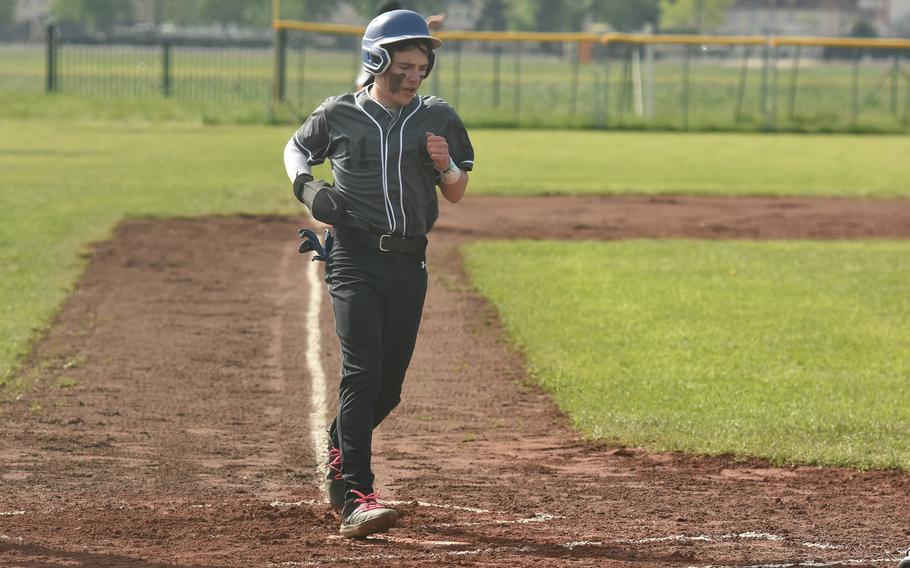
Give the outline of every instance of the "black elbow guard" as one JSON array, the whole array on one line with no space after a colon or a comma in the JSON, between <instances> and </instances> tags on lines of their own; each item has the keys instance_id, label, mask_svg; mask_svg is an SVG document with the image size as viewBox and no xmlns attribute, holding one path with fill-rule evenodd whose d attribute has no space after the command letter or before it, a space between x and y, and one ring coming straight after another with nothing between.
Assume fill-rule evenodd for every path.
<instances>
[{"instance_id":1,"label":"black elbow guard","mask_svg":"<svg viewBox=\"0 0 910 568\"><path fill-rule=\"evenodd\" d=\"M343 196L335 189L333 185L323 180L314 180L311 175L303 173L296 177L293 188L295 196L308 207L313 218L324 223L335 225L342 219L346 211L346 202Z\"/></svg>"}]
</instances>

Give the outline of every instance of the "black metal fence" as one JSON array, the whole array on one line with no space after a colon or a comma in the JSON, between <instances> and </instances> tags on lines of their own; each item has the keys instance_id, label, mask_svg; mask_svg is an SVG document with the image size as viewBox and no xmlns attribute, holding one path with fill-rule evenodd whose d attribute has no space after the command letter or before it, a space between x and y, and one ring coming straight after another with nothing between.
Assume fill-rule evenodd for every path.
<instances>
[{"instance_id":1,"label":"black metal fence","mask_svg":"<svg viewBox=\"0 0 910 568\"><path fill-rule=\"evenodd\" d=\"M64 35L52 26L47 31L45 85L46 91L103 96L155 96L214 101L268 101L272 93L274 48L271 34L264 34L264 38L225 38L173 37L153 35L121 36Z\"/></svg>"},{"instance_id":2,"label":"black metal fence","mask_svg":"<svg viewBox=\"0 0 910 568\"><path fill-rule=\"evenodd\" d=\"M559 34L509 34L486 32L451 32L438 34L446 42L439 53L433 73L421 90L445 98L472 125L505 126L534 126L633 129L798 131L803 132L855 131L910 132L910 41L868 42L857 40L694 36ZM359 49L326 49L333 38L358 33L356 28L291 22L278 30L276 96L305 114L327 96L351 90L359 65Z\"/></svg>"},{"instance_id":3,"label":"black metal fence","mask_svg":"<svg viewBox=\"0 0 910 568\"><path fill-rule=\"evenodd\" d=\"M778 38L741 38L552 34L509 34L449 32L433 73L420 91L447 99L471 125L536 127L543 126L625 129L832 131L910 132L910 42L897 41L886 50L881 44ZM303 117L328 96L352 90L359 67L359 28L306 24L303 29L278 26L275 31L262 29L255 37L183 37L148 34L89 36L49 28L45 45L0 44L0 91L59 92L98 97L176 98L204 103L242 103L261 110L277 103Z\"/></svg>"}]
</instances>

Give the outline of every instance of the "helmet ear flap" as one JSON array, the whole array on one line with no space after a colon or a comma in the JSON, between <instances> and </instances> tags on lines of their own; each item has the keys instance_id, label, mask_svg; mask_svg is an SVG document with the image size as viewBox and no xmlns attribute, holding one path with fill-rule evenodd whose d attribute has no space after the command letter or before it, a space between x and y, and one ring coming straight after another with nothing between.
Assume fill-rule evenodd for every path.
<instances>
[{"instance_id":1,"label":"helmet ear flap","mask_svg":"<svg viewBox=\"0 0 910 568\"><path fill-rule=\"evenodd\" d=\"M362 61L364 69L371 75L380 75L388 68L391 63L391 57L388 51L380 45L372 44L374 45L364 45L362 48Z\"/></svg>"}]
</instances>

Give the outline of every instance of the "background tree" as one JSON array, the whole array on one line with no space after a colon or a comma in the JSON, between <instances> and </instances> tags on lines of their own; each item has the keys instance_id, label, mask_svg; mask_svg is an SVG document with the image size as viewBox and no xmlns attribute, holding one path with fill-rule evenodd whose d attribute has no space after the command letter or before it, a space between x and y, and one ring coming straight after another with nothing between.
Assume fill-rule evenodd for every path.
<instances>
[{"instance_id":1,"label":"background tree","mask_svg":"<svg viewBox=\"0 0 910 568\"><path fill-rule=\"evenodd\" d=\"M16 0L0 0L0 25L10 24L14 21L16 12Z\"/></svg>"},{"instance_id":2,"label":"background tree","mask_svg":"<svg viewBox=\"0 0 910 568\"><path fill-rule=\"evenodd\" d=\"M76 23L84 27L101 31L111 31L115 24L131 24L134 20L134 6L132 2L125 2L121 0L54 0L50 11L59 21Z\"/></svg>"},{"instance_id":3,"label":"background tree","mask_svg":"<svg viewBox=\"0 0 910 568\"><path fill-rule=\"evenodd\" d=\"M855 22L851 28L849 34L850 37L859 38L875 38L879 37L878 31L874 24L866 20L860 20Z\"/></svg>"},{"instance_id":4,"label":"background tree","mask_svg":"<svg viewBox=\"0 0 910 568\"><path fill-rule=\"evenodd\" d=\"M689 32L702 33L712 30L725 21L727 12L733 0L660 0L660 25L663 30L672 30L682 32Z\"/></svg>"},{"instance_id":5,"label":"background tree","mask_svg":"<svg viewBox=\"0 0 910 568\"><path fill-rule=\"evenodd\" d=\"M445 12L445 0L399 0L399 2L404 9L415 11L425 16ZM387 0L352 0L351 2L357 10L365 19L370 20L376 16L379 9Z\"/></svg>"},{"instance_id":6,"label":"background tree","mask_svg":"<svg viewBox=\"0 0 910 568\"><path fill-rule=\"evenodd\" d=\"M863 55L864 51L860 48L848 47L826 46L823 51L823 58L854 59ZM879 34L874 24L865 20L857 20L851 27L848 36L854 38L861 38L866 39L879 37ZM898 50L882 49L873 49L865 51L864 53L872 57L884 58L891 57L901 52Z\"/></svg>"},{"instance_id":7,"label":"background tree","mask_svg":"<svg viewBox=\"0 0 910 568\"><path fill-rule=\"evenodd\" d=\"M608 23L615 31L632 32L641 31L644 26L649 23L656 29L660 12L660 0L639 0L635 1L621 0L594 0L591 6L591 15L597 20Z\"/></svg>"},{"instance_id":8,"label":"background tree","mask_svg":"<svg viewBox=\"0 0 910 568\"><path fill-rule=\"evenodd\" d=\"M281 5L281 18L288 19L318 21L331 12L334 4L325 0L282 0Z\"/></svg>"},{"instance_id":9,"label":"background tree","mask_svg":"<svg viewBox=\"0 0 910 568\"><path fill-rule=\"evenodd\" d=\"M508 8L508 0L481 0L479 16L475 22L475 28L481 30L502 31L507 29L508 23L508 18L507 14Z\"/></svg>"},{"instance_id":10,"label":"background tree","mask_svg":"<svg viewBox=\"0 0 910 568\"><path fill-rule=\"evenodd\" d=\"M203 21L225 25L266 26L271 22L271 2L267 0L198 0L198 11Z\"/></svg>"}]
</instances>

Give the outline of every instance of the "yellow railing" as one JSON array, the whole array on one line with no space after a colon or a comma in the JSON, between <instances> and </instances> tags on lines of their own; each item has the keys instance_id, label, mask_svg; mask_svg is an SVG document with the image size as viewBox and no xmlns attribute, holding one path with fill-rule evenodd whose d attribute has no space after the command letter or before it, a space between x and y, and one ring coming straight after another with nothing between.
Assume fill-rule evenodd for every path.
<instances>
[{"instance_id":1,"label":"yellow railing","mask_svg":"<svg viewBox=\"0 0 910 568\"><path fill-rule=\"evenodd\" d=\"M886 38L795 37L777 36L686 35L678 34L633 34L612 32L599 34L593 33L523 32L511 31L441 31L434 34L442 40L465 41L532 42L563 42L657 44L698 45L766 45L772 47L788 45L797 46L872 48L910 48L910 39ZM273 22L273 29L281 29L322 33L361 36L366 28L355 25L318 23L278 19Z\"/></svg>"},{"instance_id":2,"label":"yellow railing","mask_svg":"<svg viewBox=\"0 0 910 568\"><path fill-rule=\"evenodd\" d=\"M910 123L910 74L906 69L910 54L910 39L734 35L522 32L469 31L445 30L433 34L456 45L453 55L447 59L446 76L434 72L432 89L458 107L462 93L495 109L495 116L479 114L494 124L539 124L549 116L595 127L668 125L685 130L690 129L690 113L696 127L777 130L779 125L799 131L860 130L869 124L884 131L906 132ZM275 19L276 57L275 101L286 100L286 48L289 31L358 37L366 31L363 26ZM570 49L548 50L563 55L558 81L542 86L538 83L545 60L522 63L524 43L562 44ZM475 62L490 59L482 78L474 78L463 85L460 42L512 43L474 53ZM297 42L294 48L299 66L296 81L298 91L319 89L322 82L305 80L305 42ZM675 58L655 58L655 49L638 49L644 46L682 46ZM805 46L828 48L820 59L799 49ZM707 46L743 47L741 55L734 50L708 50ZM710 55L738 55L720 62L715 58L698 58L703 53ZM523 80L521 71L529 66L537 74ZM501 64L506 48L512 48L509 65ZM780 69L787 69L786 83L780 82ZM607 46L627 46L623 49L594 49ZM814 68L831 63L819 74ZM489 80L489 89L475 88ZM316 96L301 107L319 101ZM801 82L801 72L810 78ZM829 80L831 87L819 87ZM701 64L690 68L690 61Z\"/></svg>"}]
</instances>

